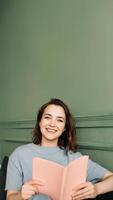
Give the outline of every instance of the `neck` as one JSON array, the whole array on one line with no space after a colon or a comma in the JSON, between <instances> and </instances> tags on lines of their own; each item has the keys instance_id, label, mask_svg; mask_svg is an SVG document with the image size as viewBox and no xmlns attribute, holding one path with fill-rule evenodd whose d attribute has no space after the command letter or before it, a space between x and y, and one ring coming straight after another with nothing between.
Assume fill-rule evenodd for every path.
<instances>
[{"instance_id":1,"label":"neck","mask_svg":"<svg viewBox=\"0 0 113 200\"><path fill-rule=\"evenodd\" d=\"M52 142L51 144L49 141L49 143L42 141L41 146L50 147L57 147L58 146L56 142L54 143Z\"/></svg>"}]
</instances>

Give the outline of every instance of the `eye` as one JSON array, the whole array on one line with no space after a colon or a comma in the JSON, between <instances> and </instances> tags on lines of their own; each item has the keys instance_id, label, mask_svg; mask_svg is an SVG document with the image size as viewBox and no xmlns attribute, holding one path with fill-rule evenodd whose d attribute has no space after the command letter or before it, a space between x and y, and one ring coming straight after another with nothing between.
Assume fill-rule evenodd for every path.
<instances>
[{"instance_id":1,"label":"eye","mask_svg":"<svg viewBox=\"0 0 113 200\"><path fill-rule=\"evenodd\" d=\"M50 117L48 116L43 117L46 119L50 119Z\"/></svg>"},{"instance_id":2,"label":"eye","mask_svg":"<svg viewBox=\"0 0 113 200\"><path fill-rule=\"evenodd\" d=\"M65 122L61 119L57 119L57 121L62 123Z\"/></svg>"}]
</instances>

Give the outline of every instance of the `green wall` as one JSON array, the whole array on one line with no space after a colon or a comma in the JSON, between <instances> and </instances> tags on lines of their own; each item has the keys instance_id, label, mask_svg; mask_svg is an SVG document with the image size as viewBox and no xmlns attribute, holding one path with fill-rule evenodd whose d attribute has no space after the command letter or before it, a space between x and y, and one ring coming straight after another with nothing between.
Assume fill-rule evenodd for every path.
<instances>
[{"instance_id":1,"label":"green wall","mask_svg":"<svg viewBox=\"0 0 113 200\"><path fill-rule=\"evenodd\" d=\"M52 97L57 97L62 99L68 104L76 118L77 124L77 132L78 140L81 145L81 150L104 164L108 167L113 169L113 161L105 160L112 155L113 145L113 95L113 80L112 76L113 72L113 0L31 0L0 0L0 116L1 160L4 154L8 154L17 146L24 142L30 141L31 131L35 122L31 123L36 117L37 110L40 105ZM94 156L94 149L96 149L96 153ZM31 127L26 128L26 124Z\"/></svg>"}]
</instances>

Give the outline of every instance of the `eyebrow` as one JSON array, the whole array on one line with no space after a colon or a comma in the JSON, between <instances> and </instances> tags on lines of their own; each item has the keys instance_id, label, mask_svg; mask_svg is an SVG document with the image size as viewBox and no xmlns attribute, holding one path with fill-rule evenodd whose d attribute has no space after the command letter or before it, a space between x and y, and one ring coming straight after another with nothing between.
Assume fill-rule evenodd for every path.
<instances>
[{"instance_id":1,"label":"eyebrow","mask_svg":"<svg viewBox=\"0 0 113 200\"><path fill-rule=\"evenodd\" d=\"M51 114L47 113L45 113L44 116L48 115L46 116L53 116ZM65 120L65 118L61 116L57 116L57 118L59 118Z\"/></svg>"}]
</instances>

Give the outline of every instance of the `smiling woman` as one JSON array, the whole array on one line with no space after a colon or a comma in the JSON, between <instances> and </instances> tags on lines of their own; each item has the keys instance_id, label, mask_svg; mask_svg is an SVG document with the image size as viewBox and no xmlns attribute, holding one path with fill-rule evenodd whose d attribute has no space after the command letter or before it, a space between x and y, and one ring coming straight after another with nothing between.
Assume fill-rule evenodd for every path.
<instances>
[{"instance_id":1,"label":"smiling woman","mask_svg":"<svg viewBox=\"0 0 113 200\"><path fill-rule=\"evenodd\" d=\"M64 109L62 107L55 105L49 105L44 111L43 116L42 114L42 118L39 124L42 135L42 139L41 144L43 146L57 146L58 142L58 138L61 136L65 129L65 124L66 120Z\"/></svg>"},{"instance_id":2,"label":"smiling woman","mask_svg":"<svg viewBox=\"0 0 113 200\"><path fill-rule=\"evenodd\" d=\"M51 196L40 193L40 188L46 185L40 180L32 180L32 162L34 157L42 158L59 164L63 166L67 166L71 161L76 159L82 156L81 152L77 152L77 148L75 130L74 119L68 107L64 102L59 99L52 99L42 106L39 110L35 127L33 133L33 143L28 144L18 147L11 155L9 159L7 173L6 187L7 193L7 200L26 200L30 199L37 200L48 200L52 199ZM70 192L70 200L96 199L98 199L100 195L108 192L113 191L113 173L96 163L91 160L89 160L87 168L87 173L86 182L81 183L75 187L72 186L72 190ZM53 184L56 182L53 180ZM46 171L46 165L45 168Z\"/></svg>"},{"instance_id":3,"label":"smiling woman","mask_svg":"<svg viewBox=\"0 0 113 200\"><path fill-rule=\"evenodd\" d=\"M38 113L37 118L36 125L34 130L33 141L34 144L40 144L44 141L41 139L44 139L44 134L45 132L47 137L47 135L51 135L52 137L59 134L59 136L56 141L53 145L57 146L57 145L62 148L67 152L69 150L76 152L77 147L75 135L75 129L74 118L71 113L68 107L64 102L59 99L51 99L51 100L43 105L40 109ZM55 134L53 136L52 135L51 133L53 130ZM52 131L50 133L50 129ZM52 146L52 141L51 144Z\"/></svg>"}]
</instances>

